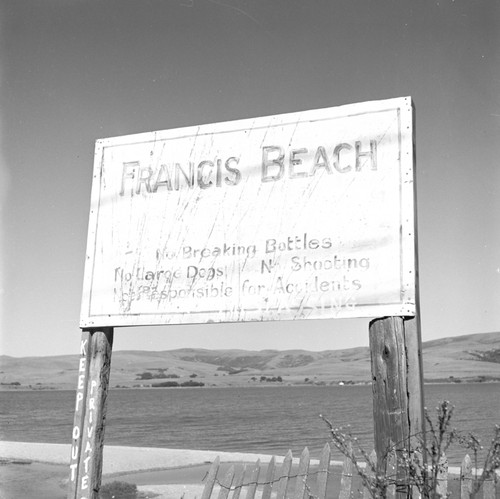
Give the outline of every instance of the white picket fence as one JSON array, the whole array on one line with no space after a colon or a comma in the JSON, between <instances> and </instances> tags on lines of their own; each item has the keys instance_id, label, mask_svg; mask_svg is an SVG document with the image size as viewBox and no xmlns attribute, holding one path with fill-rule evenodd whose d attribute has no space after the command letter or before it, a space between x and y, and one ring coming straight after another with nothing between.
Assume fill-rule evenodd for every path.
<instances>
[{"instance_id":1,"label":"white picket fence","mask_svg":"<svg viewBox=\"0 0 500 499\"><path fill-rule=\"evenodd\" d=\"M274 456L267 465L262 465L259 459L254 465L239 466L231 465L224 473L221 469L219 457L214 461L205 479L205 485L201 499L237 499L241 497L247 499L328 499L371 498L371 494L362 484L360 479L352 481L357 472L351 460L346 457L342 465L342 470L336 474L330 461L331 451L328 442L323 449L318 465L310 466L311 461L308 449L303 450L297 467L293 465L293 456L291 450L287 453L279 467ZM451 480L459 480L459 487L453 487L452 497L460 497L460 499L471 499L474 477L471 459L467 454L463 460L459 476L455 477L449 476L447 459L444 455L439 464L438 483L437 491L443 498L447 497ZM484 482L478 496L484 499L494 499L500 496L499 479L495 474L493 478ZM386 497L390 499L398 496L395 483L387 487ZM395 469L395 457L389 457L388 469ZM374 462L376 453L372 452L370 457ZM328 486L336 491L329 493ZM413 497L418 497L415 490Z\"/></svg>"}]
</instances>

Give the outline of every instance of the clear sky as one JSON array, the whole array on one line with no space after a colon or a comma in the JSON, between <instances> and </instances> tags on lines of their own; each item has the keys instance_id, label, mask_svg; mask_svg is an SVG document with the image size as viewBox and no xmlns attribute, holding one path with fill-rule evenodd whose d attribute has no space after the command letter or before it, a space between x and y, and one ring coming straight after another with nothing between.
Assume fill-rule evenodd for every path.
<instances>
[{"instance_id":1,"label":"clear sky","mask_svg":"<svg viewBox=\"0 0 500 499\"><path fill-rule=\"evenodd\" d=\"M495 0L446 0L419 2L412 0L71 0L0 0L0 66L1 144L0 167L1 229L1 353L17 356L79 353L79 317L91 188L94 142L100 138L412 95L416 108L418 214L422 339L500 330L500 3ZM134 328L116 328L114 348L160 350L187 347L265 349L335 349L368 344L368 319Z\"/></svg>"}]
</instances>

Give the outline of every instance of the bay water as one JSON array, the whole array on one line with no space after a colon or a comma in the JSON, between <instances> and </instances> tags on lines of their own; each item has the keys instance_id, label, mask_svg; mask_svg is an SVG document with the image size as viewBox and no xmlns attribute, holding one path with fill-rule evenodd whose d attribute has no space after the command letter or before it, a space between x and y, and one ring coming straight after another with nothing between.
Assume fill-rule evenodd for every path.
<instances>
[{"instance_id":1,"label":"bay water","mask_svg":"<svg viewBox=\"0 0 500 499\"><path fill-rule=\"evenodd\" d=\"M105 441L109 445L195 449L275 454L284 455L290 448L297 456L306 445L314 456L318 456L325 443L329 441L329 430L321 415L337 427L342 427L358 438L361 445L369 452L373 447L373 425L372 392L370 386L268 386L264 387L226 388L114 389L109 392ZM0 395L0 440L57 443L70 443L75 400L75 391L2 391ZM495 423L500 425L500 384L445 384L425 385L425 402L434 420L435 408L440 401L448 400L456 407L451 424L465 435L470 431L478 436L485 447L491 439ZM455 444L447 453L452 466L458 466L467 450ZM338 452L333 458L340 459Z\"/></svg>"}]
</instances>

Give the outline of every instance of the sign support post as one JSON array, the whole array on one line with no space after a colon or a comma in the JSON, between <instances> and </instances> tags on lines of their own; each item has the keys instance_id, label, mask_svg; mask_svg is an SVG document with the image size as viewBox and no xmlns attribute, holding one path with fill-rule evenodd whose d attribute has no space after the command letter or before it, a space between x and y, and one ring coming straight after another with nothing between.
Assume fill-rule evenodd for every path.
<instances>
[{"instance_id":1,"label":"sign support post","mask_svg":"<svg viewBox=\"0 0 500 499\"><path fill-rule=\"evenodd\" d=\"M408 484L408 467L397 466L399 460L404 459L403 452L412 459L416 459L415 452L421 452L420 461L424 466L426 462L426 442L424 406L422 347L420 319L418 267L417 215L415 210L413 214L414 232L414 261L413 265L414 285L415 315L381 317L371 321L369 327L369 340L371 356L375 448L377 456L377 467L380 474L387 476L388 452L396 451L396 478L398 484ZM411 125L411 149L407 152L412 158L413 166L416 162L415 139L415 116L412 112ZM402 486L396 489L396 496L400 498L419 497L418 491ZM413 172L412 177L414 199L416 197L415 176Z\"/></svg>"},{"instance_id":2,"label":"sign support post","mask_svg":"<svg viewBox=\"0 0 500 499\"><path fill-rule=\"evenodd\" d=\"M418 449L423 453L425 449L425 435L423 407L423 379L419 317L388 317L376 319L370 322L369 331L371 356L375 447L378 470L382 475L386 473L387 456L390 451L395 451L397 462L406 450L408 455ZM405 470L398 466L396 478L399 483L408 483L404 476ZM411 497L411 490L398 488L397 497L402 498Z\"/></svg>"},{"instance_id":3,"label":"sign support post","mask_svg":"<svg viewBox=\"0 0 500 499\"><path fill-rule=\"evenodd\" d=\"M98 329L83 329L82 334L78 378L75 407L75 413L72 437L70 468L70 478L67 499L96 499L101 483L107 394L109 389L109 381L113 336L113 327L106 327Z\"/></svg>"}]
</instances>

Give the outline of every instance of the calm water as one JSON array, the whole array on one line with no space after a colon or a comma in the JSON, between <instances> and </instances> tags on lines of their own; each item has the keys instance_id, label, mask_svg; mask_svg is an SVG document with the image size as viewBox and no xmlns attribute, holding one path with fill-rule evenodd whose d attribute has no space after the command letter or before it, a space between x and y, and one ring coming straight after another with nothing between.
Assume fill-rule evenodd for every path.
<instances>
[{"instance_id":1,"label":"calm water","mask_svg":"<svg viewBox=\"0 0 500 499\"><path fill-rule=\"evenodd\" d=\"M112 390L109 395L106 434L106 444L161 447L284 454L290 448L297 454L306 445L317 456L329 437L327 427L318 415L323 415L337 426L351 425L351 429L366 449L373 447L372 395L370 386L302 387L231 388ZM4 440L61 443L70 443L75 395L74 391L46 391L42 392L0 392L0 439ZM452 425L465 432L472 431L479 436L484 444L489 443L494 425L500 423L500 384L495 384L447 385L425 385L426 405L433 411L439 400L450 400L456 407ZM460 448L451 448L449 454L451 464L458 465L465 452Z\"/></svg>"}]
</instances>

